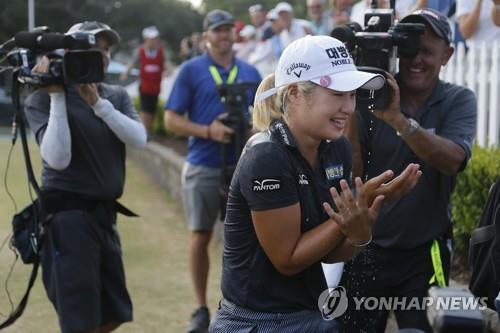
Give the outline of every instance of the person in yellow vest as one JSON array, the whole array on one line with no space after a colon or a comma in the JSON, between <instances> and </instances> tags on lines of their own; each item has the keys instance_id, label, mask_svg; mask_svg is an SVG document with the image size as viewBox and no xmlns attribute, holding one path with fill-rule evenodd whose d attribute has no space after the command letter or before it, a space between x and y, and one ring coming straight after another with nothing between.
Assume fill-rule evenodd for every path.
<instances>
[{"instance_id":1,"label":"person in yellow vest","mask_svg":"<svg viewBox=\"0 0 500 333\"><path fill-rule=\"evenodd\" d=\"M196 296L197 307L193 314L187 332L204 332L209 326L209 315L206 299L206 290L209 267L208 249L213 227L218 215L220 205L219 188L222 168L231 167L236 164L236 153L232 146L228 145L227 155L222 158L221 145L231 143L234 133L233 129L223 124L218 118L225 110L217 89L220 84L235 84L243 82L260 82L261 78L257 70L252 66L235 57L232 48L235 39L234 20L230 13L220 10L213 10L206 15L204 22L204 38L207 44L207 51L201 55L184 62L180 69L165 108L165 127L178 134L189 136L188 153L182 174L183 200L188 226L191 231L189 243L189 255L191 275ZM253 91L247 99L249 106L253 98Z\"/></svg>"}]
</instances>

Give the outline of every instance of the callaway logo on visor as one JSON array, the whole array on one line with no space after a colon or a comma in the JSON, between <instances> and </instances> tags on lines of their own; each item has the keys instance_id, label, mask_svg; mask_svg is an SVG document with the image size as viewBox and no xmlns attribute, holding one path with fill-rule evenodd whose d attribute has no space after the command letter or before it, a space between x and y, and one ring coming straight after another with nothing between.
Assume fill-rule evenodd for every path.
<instances>
[{"instance_id":1,"label":"callaway logo on visor","mask_svg":"<svg viewBox=\"0 0 500 333\"><path fill-rule=\"evenodd\" d=\"M306 72L308 70L312 67L308 64L304 63L292 63L287 69L286 71L287 75L295 74L298 77L296 78L300 78L302 74L302 69L305 69Z\"/></svg>"},{"instance_id":2,"label":"callaway logo on visor","mask_svg":"<svg viewBox=\"0 0 500 333\"><path fill-rule=\"evenodd\" d=\"M271 178L261 179L255 179L252 181L253 185L253 188L252 188L254 192L271 191L279 190L280 189L281 181L279 178L275 177Z\"/></svg>"}]
</instances>

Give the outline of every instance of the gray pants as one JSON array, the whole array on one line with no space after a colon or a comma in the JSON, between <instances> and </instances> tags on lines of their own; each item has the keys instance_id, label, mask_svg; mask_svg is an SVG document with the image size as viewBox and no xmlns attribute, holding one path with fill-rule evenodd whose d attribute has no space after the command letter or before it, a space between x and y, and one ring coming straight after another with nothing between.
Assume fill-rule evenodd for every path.
<instances>
[{"instance_id":1,"label":"gray pants","mask_svg":"<svg viewBox=\"0 0 500 333\"><path fill-rule=\"evenodd\" d=\"M219 189L220 181L220 169L193 165L186 162L183 167L182 174L182 195L187 225L191 231L211 231L219 213L220 203Z\"/></svg>"},{"instance_id":2,"label":"gray pants","mask_svg":"<svg viewBox=\"0 0 500 333\"><path fill-rule=\"evenodd\" d=\"M338 333L338 328L337 324L334 320L330 321L324 321L319 310L306 310L290 313L281 313L259 312L240 307L232 303L227 300L223 299L214 319L209 328L209 333L277 333L281 332L286 333L301 333L305 332L324 333Z\"/></svg>"}]
</instances>

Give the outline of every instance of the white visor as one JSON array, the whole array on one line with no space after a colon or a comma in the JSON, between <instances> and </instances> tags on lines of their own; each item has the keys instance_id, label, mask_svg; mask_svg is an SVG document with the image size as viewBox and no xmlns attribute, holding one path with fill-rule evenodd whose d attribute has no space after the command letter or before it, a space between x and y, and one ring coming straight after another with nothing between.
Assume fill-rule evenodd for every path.
<instances>
[{"instance_id":1,"label":"white visor","mask_svg":"<svg viewBox=\"0 0 500 333\"><path fill-rule=\"evenodd\" d=\"M357 70L353 60L342 42L334 38L327 36L306 36L293 42L286 48L281 56L275 72L275 87L263 92L256 97L256 102L259 102L276 93L279 88L294 83L309 81L326 88L342 92L352 91L360 88L371 90L377 90L383 87L385 83L385 78L381 75Z\"/></svg>"}]
</instances>

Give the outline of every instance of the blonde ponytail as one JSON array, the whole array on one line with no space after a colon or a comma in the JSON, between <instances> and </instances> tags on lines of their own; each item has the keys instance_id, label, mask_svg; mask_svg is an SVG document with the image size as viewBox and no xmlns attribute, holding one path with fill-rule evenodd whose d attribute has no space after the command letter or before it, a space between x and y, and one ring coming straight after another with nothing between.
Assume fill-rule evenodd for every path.
<instances>
[{"instance_id":1,"label":"blonde ponytail","mask_svg":"<svg viewBox=\"0 0 500 333\"><path fill-rule=\"evenodd\" d=\"M253 128L262 131L268 129L273 120L282 120L286 122L289 115L286 104L287 100L287 92L288 86L284 86L279 88L277 93L259 102L254 101L254 107L252 113ZM260 95L261 93L274 87L275 78L274 74L270 74L261 82L256 92L256 97ZM304 95L310 95L317 85L309 81L306 81L297 83L298 88Z\"/></svg>"},{"instance_id":2,"label":"blonde ponytail","mask_svg":"<svg viewBox=\"0 0 500 333\"><path fill-rule=\"evenodd\" d=\"M283 114L280 110L280 104L275 94L259 102L254 101L254 107L252 113L253 127L258 130L267 130L273 120L283 118ZM256 97L260 95L261 93L274 87L275 78L274 74L269 74L260 84L256 92Z\"/></svg>"}]
</instances>

